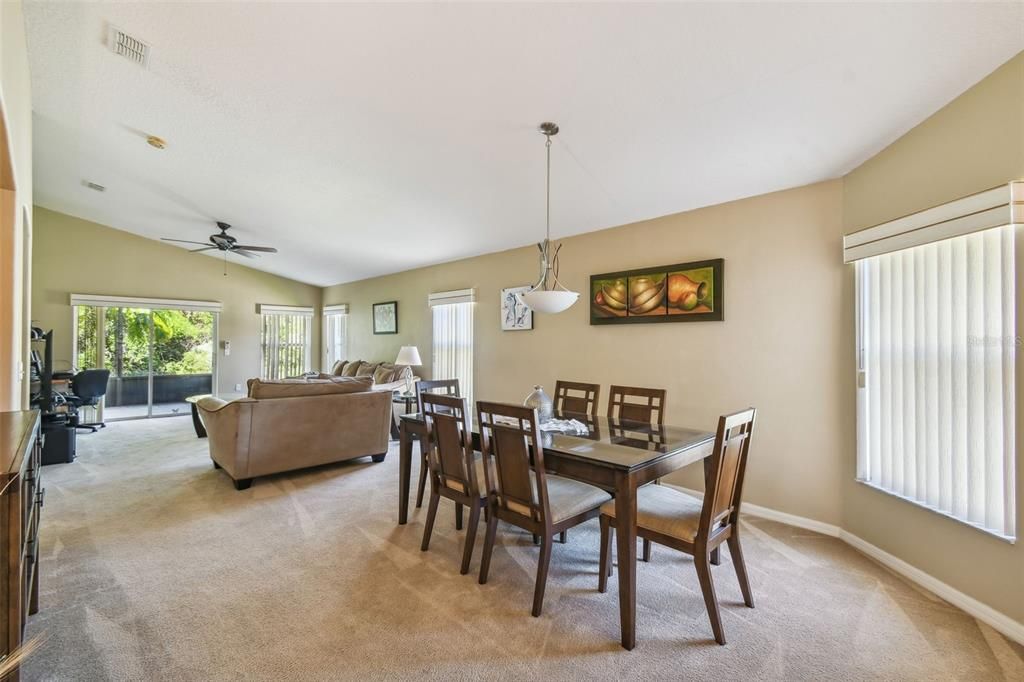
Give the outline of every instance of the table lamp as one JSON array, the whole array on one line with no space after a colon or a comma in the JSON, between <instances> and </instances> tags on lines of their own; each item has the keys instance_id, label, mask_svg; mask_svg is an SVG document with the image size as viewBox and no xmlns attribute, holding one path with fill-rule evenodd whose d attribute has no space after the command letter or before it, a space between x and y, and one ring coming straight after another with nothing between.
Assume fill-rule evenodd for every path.
<instances>
[{"instance_id":1,"label":"table lamp","mask_svg":"<svg viewBox=\"0 0 1024 682\"><path fill-rule=\"evenodd\" d=\"M395 361L395 365L404 365L412 367L422 365L421 359L416 346L402 346ZM412 394L412 372L406 375L405 381L406 385L406 394Z\"/></svg>"}]
</instances>

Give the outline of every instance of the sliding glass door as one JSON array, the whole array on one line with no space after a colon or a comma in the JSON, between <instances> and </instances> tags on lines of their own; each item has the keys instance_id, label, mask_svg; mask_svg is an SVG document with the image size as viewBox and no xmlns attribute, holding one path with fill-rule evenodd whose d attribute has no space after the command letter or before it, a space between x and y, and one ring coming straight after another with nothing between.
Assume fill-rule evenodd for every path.
<instances>
[{"instance_id":1,"label":"sliding glass door","mask_svg":"<svg viewBox=\"0 0 1024 682\"><path fill-rule=\"evenodd\" d=\"M75 307L75 363L78 370L95 367L108 368L111 373L101 415L105 421L190 414L185 397L214 391L214 371L217 312L168 308L146 308L79 305Z\"/></svg>"},{"instance_id":2,"label":"sliding glass door","mask_svg":"<svg viewBox=\"0 0 1024 682\"><path fill-rule=\"evenodd\" d=\"M184 401L187 396L212 392L213 366L214 314L209 312L166 309L151 311L153 341L152 345L151 402L152 416L168 416L190 414L190 406Z\"/></svg>"}]
</instances>

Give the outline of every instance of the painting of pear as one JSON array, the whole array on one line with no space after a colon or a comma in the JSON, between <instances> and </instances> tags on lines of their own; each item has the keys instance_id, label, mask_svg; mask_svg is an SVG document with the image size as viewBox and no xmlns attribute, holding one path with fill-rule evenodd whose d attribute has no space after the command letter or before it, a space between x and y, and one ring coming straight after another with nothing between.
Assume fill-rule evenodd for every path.
<instances>
[{"instance_id":1,"label":"painting of pear","mask_svg":"<svg viewBox=\"0 0 1024 682\"><path fill-rule=\"evenodd\" d=\"M658 267L649 267L590 275L590 322L594 325L673 322L720 321L724 319L723 288L724 259L719 258Z\"/></svg>"}]
</instances>

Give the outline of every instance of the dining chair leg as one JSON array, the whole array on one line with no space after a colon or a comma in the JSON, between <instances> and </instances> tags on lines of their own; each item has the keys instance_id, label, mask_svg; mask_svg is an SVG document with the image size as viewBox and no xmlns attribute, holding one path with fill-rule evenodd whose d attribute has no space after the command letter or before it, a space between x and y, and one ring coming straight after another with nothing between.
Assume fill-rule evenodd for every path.
<instances>
[{"instance_id":1,"label":"dining chair leg","mask_svg":"<svg viewBox=\"0 0 1024 682\"><path fill-rule=\"evenodd\" d=\"M541 537L537 534L533 534L532 536L533 544L535 545L539 545L541 541Z\"/></svg>"},{"instance_id":2,"label":"dining chair leg","mask_svg":"<svg viewBox=\"0 0 1024 682\"><path fill-rule=\"evenodd\" d=\"M651 546L652 544L650 540L645 538L643 539L642 554L642 560L645 562L650 562L651 556Z\"/></svg>"},{"instance_id":3,"label":"dining chair leg","mask_svg":"<svg viewBox=\"0 0 1024 682\"><path fill-rule=\"evenodd\" d=\"M463 505L460 503L456 503L455 510L455 522L456 530L463 530Z\"/></svg>"},{"instance_id":4,"label":"dining chair leg","mask_svg":"<svg viewBox=\"0 0 1024 682\"><path fill-rule=\"evenodd\" d=\"M738 534L735 527L733 533L727 540L729 550L741 589L744 598L744 602L747 607L754 608L754 603L749 584L748 576Z\"/></svg>"},{"instance_id":5,"label":"dining chair leg","mask_svg":"<svg viewBox=\"0 0 1024 682\"><path fill-rule=\"evenodd\" d=\"M495 538L498 519L492 510L489 514L485 539L481 560L481 564L478 584L486 584L488 576L489 569Z\"/></svg>"},{"instance_id":6,"label":"dining chair leg","mask_svg":"<svg viewBox=\"0 0 1024 682\"><path fill-rule=\"evenodd\" d=\"M418 483L416 504L416 508L421 508L426 487L428 466L426 461L424 458L421 462Z\"/></svg>"},{"instance_id":7,"label":"dining chair leg","mask_svg":"<svg viewBox=\"0 0 1024 682\"><path fill-rule=\"evenodd\" d=\"M567 531L562 531L559 536L559 541L562 545L567 543Z\"/></svg>"},{"instance_id":8,"label":"dining chair leg","mask_svg":"<svg viewBox=\"0 0 1024 682\"><path fill-rule=\"evenodd\" d=\"M541 615L548 570L550 562L553 540L553 536L546 535L542 537L539 559L532 613L535 618Z\"/></svg>"},{"instance_id":9,"label":"dining chair leg","mask_svg":"<svg viewBox=\"0 0 1024 682\"><path fill-rule=\"evenodd\" d=\"M715 639L720 645L724 645L726 642L722 628L718 603L714 588L711 571L710 554L706 551L698 551L694 558L694 562Z\"/></svg>"},{"instance_id":10,"label":"dining chair leg","mask_svg":"<svg viewBox=\"0 0 1024 682\"><path fill-rule=\"evenodd\" d=\"M428 550L440 497L438 494L432 492L428 505L428 510L421 547L421 551L426 551Z\"/></svg>"},{"instance_id":11,"label":"dining chair leg","mask_svg":"<svg viewBox=\"0 0 1024 682\"><path fill-rule=\"evenodd\" d=\"M605 594L607 587L607 580L611 573L611 551L610 522L607 516L601 515L599 519L600 525L600 545L599 576L598 591Z\"/></svg>"},{"instance_id":12,"label":"dining chair leg","mask_svg":"<svg viewBox=\"0 0 1024 682\"><path fill-rule=\"evenodd\" d=\"M468 574L475 540L476 533L481 511L481 506L478 500L471 505L468 520L468 526L466 536L464 543L464 549L460 573L463 575Z\"/></svg>"}]
</instances>

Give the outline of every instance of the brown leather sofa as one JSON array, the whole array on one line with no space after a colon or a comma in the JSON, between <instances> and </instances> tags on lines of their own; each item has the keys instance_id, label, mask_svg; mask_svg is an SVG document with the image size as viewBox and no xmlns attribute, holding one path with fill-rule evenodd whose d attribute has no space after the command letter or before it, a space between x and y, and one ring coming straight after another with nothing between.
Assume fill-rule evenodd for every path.
<instances>
[{"instance_id":1,"label":"brown leather sofa","mask_svg":"<svg viewBox=\"0 0 1024 682\"><path fill-rule=\"evenodd\" d=\"M197 404L199 414L207 431L211 458L215 467L225 469L239 491L248 488L254 477L369 456L376 462L382 461L387 453L392 406L390 391L373 391L372 377L340 378L329 379L264 381L250 379L248 397L227 402L213 397L202 398Z\"/></svg>"}]
</instances>

